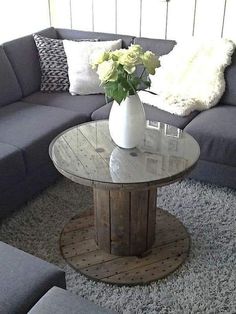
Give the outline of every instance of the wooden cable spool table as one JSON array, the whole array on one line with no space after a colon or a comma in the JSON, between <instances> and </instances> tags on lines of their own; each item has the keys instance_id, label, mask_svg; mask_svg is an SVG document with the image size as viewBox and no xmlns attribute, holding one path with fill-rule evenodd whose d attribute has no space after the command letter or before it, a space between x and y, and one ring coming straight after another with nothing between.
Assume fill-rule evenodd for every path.
<instances>
[{"instance_id":1,"label":"wooden cable spool table","mask_svg":"<svg viewBox=\"0 0 236 314\"><path fill-rule=\"evenodd\" d=\"M199 145L190 135L177 128L160 122L148 121L142 143L135 149L121 149L111 141L107 119L83 124L72 128L58 135L51 144L49 150L51 158L56 168L65 176L73 181L93 188L94 202L94 209L89 208L85 212L80 212L66 224L61 234L60 243L61 252L67 263L88 277L102 282L128 285L145 284L164 277L179 267L187 257L189 251L190 241L187 231L181 222L177 218L166 211L156 207L157 195L157 187L170 184L180 179L191 171L196 164L200 153Z\"/></svg>"}]
</instances>

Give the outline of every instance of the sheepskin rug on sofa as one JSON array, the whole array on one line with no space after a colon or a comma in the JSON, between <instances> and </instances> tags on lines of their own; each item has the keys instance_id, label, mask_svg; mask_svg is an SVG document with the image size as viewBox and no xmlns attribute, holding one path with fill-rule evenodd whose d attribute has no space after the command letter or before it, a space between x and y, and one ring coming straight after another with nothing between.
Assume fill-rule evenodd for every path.
<instances>
[{"instance_id":1,"label":"sheepskin rug on sofa","mask_svg":"<svg viewBox=\"0 0 236 314\"><path fill-rule=\"evenodd\" d=\"M234 42L226 39L210 40L202 40L192 39L187 41L178 43L169 54L160 57L160 62L161 66L157 69L155 75L151 76L151 85L150 92L146 91L140 91L139 95L142 102L177 115L184 116L195 110L201 111L211 108L217 104L225 90L224 70L231 62L231 57L235 48Z\"/></svg>"}]
</instances>

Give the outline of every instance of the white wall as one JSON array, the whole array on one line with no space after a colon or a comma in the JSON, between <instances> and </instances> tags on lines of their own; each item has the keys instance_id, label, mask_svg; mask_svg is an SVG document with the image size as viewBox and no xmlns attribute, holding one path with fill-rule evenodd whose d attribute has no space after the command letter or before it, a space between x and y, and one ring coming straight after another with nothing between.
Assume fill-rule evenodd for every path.
<instances>
[{"instance_id":1,"label":"white wall","mask_svg":"<svg viewBox=\"0 0 236 314\"><path fill-rule=\"evenodd\" d=\"M65 28L70 27L75 29L117 33L156 38L179 39L185 38L193 35L197 37L226 37L236 40L236 0L133 0L50 0L51 4L51 18L53 26Z\"/></svg>"},{"instance_id":2,"label":"white wall","mask_svg":"<svg viewBox=\"0 0 236 314\"><path fill-rule=\"evenodd\" d=\"M50 26L49 9L49 0L0 0L0 42L3 42L32 33L39 30Z\"/></svg>"}]
</instances>

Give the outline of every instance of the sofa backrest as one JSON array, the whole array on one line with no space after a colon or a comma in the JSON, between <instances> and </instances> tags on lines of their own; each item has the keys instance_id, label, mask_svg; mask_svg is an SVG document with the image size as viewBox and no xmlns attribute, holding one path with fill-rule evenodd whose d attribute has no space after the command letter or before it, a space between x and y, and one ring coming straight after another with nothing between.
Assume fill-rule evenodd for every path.
<instances>
[{"instance_id":1,"label":"sofa backrest","mask_svg":"<svg viewBox=\"0 0 236 314\"><path fill-rule=\"evenodd\" d=\"M22 98L22 92L13 69L3 49L4 48L0 46L0 107L16 101Z\"/></svg>"},{"instance_id":2,"label":"sofa backrest","mask_svg":"<svg viewBox=\"0 0 236 314\"><path fill-rule=\"evenodd\" d=\"M115 34L105 33L96 32L84 31L65 29L61 29L59 28L55 30L57 30L58 38L61 39L75 40L78 39L97 39L107 41L113 40L122 39L122 44L123 48L126 48L133 42L134 38L133 36Z\"/></svg>"},{"instance_id":3,"label":"sofa backrest","mask_svg":"<svg viewBox=\"0 0 236 314\"><path fill-rule=\"evenodd\" d=\"M236 105L236 49L232 56L232 61L230 65L226 68L225 73L225 79L226 85L225 92L220 101L223 104L232 105Z\"/></svg>"},{"instance_id":4,"label":"sofa backrest","mask_svg":"<svg viewBox=\"0 0 236 314\"><path fill-rule=\"evenodd\" d=\"M159 56L169 53L173 48L175 46L176 42L172 40L157 39L153 39L141 37L137 37L133 40L135 44L139 44L145 51L148 50L152 51L153 52Z\"/></svg>"},{"instance_id":5,"label":"sofa backrest","mask_svg":"<svg viewBox=\"0 0 236 314\"><path fill-rule=\"evenodd\" d=\"M19 83L21 87L23 96L27 96L35 91L39 90L40 86L41 76L38 52L32 34L3 44L3 47L6 54L10 61ZM57 34L55 28L49 28L37 33L47 37L53 38L57 38Z\"/></svg>"}]
</instances>

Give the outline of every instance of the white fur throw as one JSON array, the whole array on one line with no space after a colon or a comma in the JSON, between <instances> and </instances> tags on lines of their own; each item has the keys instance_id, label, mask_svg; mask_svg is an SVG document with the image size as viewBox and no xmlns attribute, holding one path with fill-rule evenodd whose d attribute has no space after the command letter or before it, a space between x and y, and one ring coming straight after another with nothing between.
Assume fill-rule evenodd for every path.
<instances>
[{"instance_id":1,"label":"white fur throw","mask_svg":"<svg viewBox=\"0 0 236 314\"><path fill-rule=\"evenodd\" d=\"M234 43L225 39L220 39L208 41L200 41L196 39L191 39L186 42L178 43L169 54L160 57L161 66L156 71L155 75L151 76L152 85L150 91L158 95L143 91L139 92L140 99L144 103L152 105L168 112L182 116L187 115L195 110L202 111L210 108L217 104L224 92L225 88L224 71L227 65L231 64L231 56L235 47Z\"/></svg>"}]
</instances>

